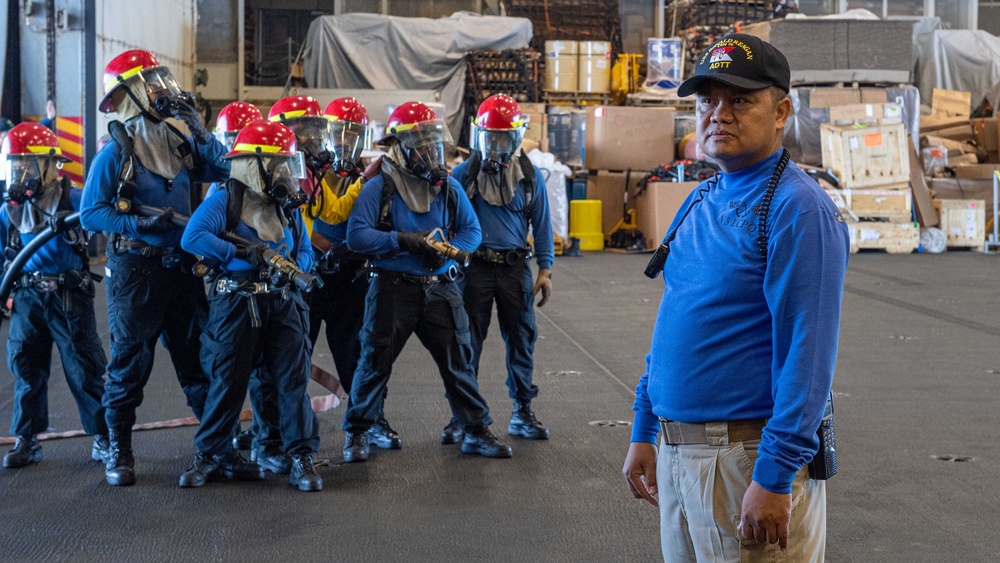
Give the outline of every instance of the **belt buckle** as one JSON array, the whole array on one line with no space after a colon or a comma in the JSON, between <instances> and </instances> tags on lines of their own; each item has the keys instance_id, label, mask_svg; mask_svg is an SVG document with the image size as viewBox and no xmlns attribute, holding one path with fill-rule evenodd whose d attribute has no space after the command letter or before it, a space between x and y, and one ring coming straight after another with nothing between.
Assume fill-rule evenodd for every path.
<instances>
[{"instance_id":1,"label":"belt buckle","mask_svg":"<svg viewBox=\"0 0 1000 563\"><path fill-rule=\"evenodd\" d=\"M230 292L229 279L221 278L216 281L216 293L221 294L226 294Z\"/></svg>"},{"instance_id":2,"label":"belt buckle","mask_svg":"<svg viewBox=\"0 0 1000 563\"><path fill-rule=\"evenodd\" d=\"M253 294L261 294L268 293L270 288L268 283L264 282L255 282L253 285Z\"/></svg>"},{"instance_id":3,"label":"belt buckle","mask_svg":"<svg viewBox=\"0 0 1000 563\"><path fill-rule=\"evenodd\" d=\"M34 289L40 292L47 293L56 291L59 287L58 281L54 280L34 280L33 285Z\"/></svg>"}]
</instances>

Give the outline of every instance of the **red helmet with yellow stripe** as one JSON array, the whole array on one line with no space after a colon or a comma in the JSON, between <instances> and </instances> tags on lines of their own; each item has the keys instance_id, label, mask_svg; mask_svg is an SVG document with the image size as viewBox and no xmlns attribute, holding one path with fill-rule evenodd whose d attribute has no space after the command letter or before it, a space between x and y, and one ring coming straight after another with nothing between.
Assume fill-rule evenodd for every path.
<instances>
[{"instance_id":1,"label":"red helmet with yellow stripe","mask_svg":"<svg viewBox=\"0 0 1000 563\"><path fill-rule=\"evenodd\" d=\"M269 111L268 120L272 122L279 122L291 129L294 133L297 139L299 149L312 159L316 158L327 149L328 141L328 127L329 121L323 116L322 109L318 101L310 96L297 95L283 98L274 103Z\"/></svg>"},{"instance_id":2,"label":"red helmet with yellow stripe","mask_svg":"<svg viewBox=\"0 0 1000 563\"><path fill-rule=\"evenodd\" d=\"M102 100L99 107L100 111L108 113L117 109L112 106L112 97L117 90L134 79L142 80L149 102L160 96L175 98L183 92L168 68L161 65L152 53L144 50L129 50L113 58L106 66L104 72L104 86L105 96Z\"/></svg>"},{"instance_id":3,"label":"red helmet with yellow stripe","mask_svg":"<svg viewBox=\"0 0 1000 563\"><path fill-rule=\"evenodd\" d=\"M327 149L330 155L329 161L333 172L342 177L359 175L362 171L361 160L361 153L370 146L370 131L368 127L369 119L366 109L358 100L352 97L334 99L324 110L324 115L329 122L327 134L328 138Z\"/></svg>"},{"instance_id":4,"label":"red helmet with yellow stripe","mask_svg":"<svg viewBox=\"0 0 1000 563\"><path fill-rule=\"evenodd\" d=\"M493 174L508 165L514 153L520 145L527 125L524 119L516 100L504 94L496 94L484 99L470 128L471 149L479 151L482 155L482 170Z\"/></svg>"},{"instance_id":5,"label":"red helmet with yellow stripe","mask_svg":"<svg viewBox=\"0 0 1000 563\"><path fill-rule=\"evenodd\" d=\"M217 117L214 134L223 145L231 151L235 143L235 139L239 132L248 124L264 118L258 108L252 104L241 101L234 101L222 108Z\"/></svg>"},{"instance_id":6,"label":"red helmet with yellow stripe","mask_svg":"<svg viewBox=\"0 0 1000 563\"><path fill-rule=\"evenodd\" d=\"M397 107L390 115L386 129L386 135L378 142L383 145L388 145L393 139L398 141L407 159L407 167L416 175L434 184L443 184L447 177L447 170L444 163L445 157L445 145L453 143L450 133L444 122L425 104L418 102L407 102Z\"/></svg>"},{"instance_id":7,"label":"red helmet with yellow stripe","mask_svg":"<svg viewBox=\"0 0 1000 563\"><path fill-rule=\"evenodd\" d=\"M68 163L70 159L62 155L56 135L48 128L38 123L21 123L10 130L0 146L0 153L6 155L29 156L53 156L58 160Z\"/></svg>"},{"instance_id":8,"label":"red helmet with yellow stripe","mask_svg":"<svg viewBox=\"0 0 1000 563\"><path fill-rule=\"evenodd\" d=\"M235 140L233 149L221 158L230 159L245 156L269 156L294 157L298 154L295 135L289 128L279 123L274 123L261 119L248 124L240 131Z\"/></svg>"},{"instance_id":9,"label":"red helmet with yellow stripe","mask_svg":"<svg viewBox=\"0 0 1000 563\"><path fill-rule=\"evenodd\" d=\"M37 123L22 123L12 128L0 144L0 179L4 185L4 200L14 206L22 204L38 195L46 184L57 178L57 169L70 160L62 154L57 137L47 128Z\"/></svg>"}]
</instances>

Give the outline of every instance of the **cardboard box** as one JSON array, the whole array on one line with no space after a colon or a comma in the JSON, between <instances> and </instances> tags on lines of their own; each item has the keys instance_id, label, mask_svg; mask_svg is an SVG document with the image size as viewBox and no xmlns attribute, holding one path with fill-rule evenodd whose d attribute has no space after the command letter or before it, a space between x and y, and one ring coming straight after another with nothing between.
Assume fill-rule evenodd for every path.
<instances>
[{"instance_id":1,"label":"cardboard box","mask_svg":"<svg viewBox=\"0 0 1000 563\"><path fill-rule=\"evenodd\" d=\"M959 179L975 179L988 180L992 179L994 172L1000 169L1000 164L965 164L954 167L955 173L955 177Z\"/></svg>"},{"instance_id":2,"label":"cardboard box","mask_svg":"<svg viewBox=\"0 0 1000 563\"><path fill-rule=\"evenodd\" d=\"M599 106L588 110L586 122L585 151L585 167L591 170L631 170L644 173L674 159L674 110L664 108L650 107Z\"/></svg>"},{"instance_id":3,"label":"cardboard box","mask_svg":"<svg viewBox=\"0 0 1000 563\"><path fill-rule=\"evenodd\" d=\"M933 88L932 95L931 109L934 116L944 116L948 117L953 116L969 118L971 113L971 92L948 90L937 88Z\"/></svg>"},{"instance_id":4,"label":"cardboard box","mask_svg":"<svg viewBox=\"0 0 1000 563\"><path fill-rule=\"evenodd\" d=\"M940 219L940 229L944 232L947 239L947 247L968 247L974 250L982 251L985 240L985 224L986 208L984 200L961 200L937 199L933 203L938 210Z\"/></svg>"},{"instance_id":5,"label":"cardboard box","mask_svg":"<svg viewBox=\"0 0 1000 563\"><path fill-rule=\"evenodd\" d=\"M977 145L986 151L986 162L991 163L996 163L1000 162L1000 133L997 117L991 118L979 118L971 120L973 131Z\"/></svg>"},{"instance_id":6,"label":"cardboard box","mask_svg":"<svg viewBox=\"0 0 1000 563\"><path fill-rule=\"evenodd\" d=\"M832 169L839 179L841 188L863 188L908 182L910 173L910 164L907 154L908 140L903 123L896 123L857 128L851 126L841 127L825 124L821 126L822 159L824 168Z\"/></svg>"},{"instance_id":7,"label":"cardboard box","mask_svg":"<svg viewBox=\"0 0 1000 563\"><path fill-rule=\"evenodd\" d=\"M834 123L847 120L856 121L873 120L879 122L887 120L901 121L902 117L902 108L898 104L880 103L860 103L858 104L850 104L838 106L833 106L829 107L830 122Z\"/></svg>"},{"instance_id":8,"label":"cardboard box","mask_svg":"<svg viewBox=\"0 0 1000 563\"><path fill-rule=\"evenodd\" d=\"M986 217L994 216L992 196L992 180L976 180L952 178L932 178L927 180L930 188L934 193L934 197L941 200L978 200L985 201L985 213ZM931 212L937 219L937 211L930 201Z\"/></svg>"},{"instance_id":9,"label":"cardboard box","mask_svg":"<svg viewBox=\"0 0 1000 563\"><path fill-rule=\"evenodd\" d=\"M665 236L675 216L690 193L700 182L651 182L643 192L634 199L638 225L646 241L646 249L654 249L660 245Z\"/></svg>"},{"instance_id":10,"label":"cardboard box","mask_svg":"<svg viewBox=\"0 0 1000 563\"><path fill-rule=\"evenodd\" d=\"M623 218L626 177L626 173L602 170L596 172L592 171L588 178L587 187L587 200L600 200L602 204L602 231L607 239L617 222ZM632 173L630 193L634 193L635 189L634 185L642 178L643 173Z\"/></svg>"}]
</instances>

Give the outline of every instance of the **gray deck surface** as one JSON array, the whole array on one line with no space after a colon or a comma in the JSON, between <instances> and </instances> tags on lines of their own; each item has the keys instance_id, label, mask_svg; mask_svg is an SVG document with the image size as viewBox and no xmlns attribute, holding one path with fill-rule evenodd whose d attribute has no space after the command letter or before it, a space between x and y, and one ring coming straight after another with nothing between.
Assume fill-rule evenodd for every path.
<instances>
[{"instance_id":1,"label":"gray deck surface","mask_svg":"<svg viewBox=\"0 0 1000 563\"><path fill-rule=\"evenodd\" d=\"M191 462L193 427L142 432L136 435L139 484L117 489L105 485L101 466L88 461L90 440L82 438L45 442L43 462L27 469L0 471L0 560L209 561L646 561L659 559L658 519L654 508L632 499L619 475L631 429L590 425L599 420L631 420L632 391L642 372L662 285L640 275L648 257L600 253L556 260L552 302L539 311L536 380L542 391L534 408L553 433L550 442L513 441L514 459L499 461L461 455L456 446L440 446L437 436L449 417L440 379L428 353L412 338L396 365L385 412L404 440L403 451L378 451L368 463L339 465L344 406L320 415L326 489L316 494L299 493L278 476L256 483L215 482L195 491L176 488L177 477ZM828 561L993 561L1000 543L1000 446L1000 301L995 297L1000 271L999 257L956 251L940 256L863 254L852 257L844 303L839 364L835 384L841 474L829 483ZM140 423L190 415L162 348L139 415ZM504 436L510 413L500 340L495 323L484 354L481 386L493 410L496 431ZM56 357L50 388L51 426L56 432L80 427ZM0 377L0 420L5 428L10 417L12 378L5 366ZM101 288L97 318L105 343L108 332ZM333 371L327 347L318 346L316 362ZM973 456L970 462L940 461L935 455Z\"/></svg>"}]
</instances>

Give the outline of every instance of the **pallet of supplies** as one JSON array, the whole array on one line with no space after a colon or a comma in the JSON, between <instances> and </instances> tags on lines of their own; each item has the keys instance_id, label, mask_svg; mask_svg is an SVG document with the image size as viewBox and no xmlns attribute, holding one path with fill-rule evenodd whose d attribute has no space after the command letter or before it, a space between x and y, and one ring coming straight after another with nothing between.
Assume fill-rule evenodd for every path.
<instances>
[{"instance_id":1,"label":"pallet of supplies","mask_svg":"<svg viewBox=\"0 0 1000 563\"><path fill-rule=\"evenodd\" d=\"M831 189L826 190L837 205L851 217L881 219L898 223L912 221L912 193L906 183L895 185L885 186L875 189L845 189L841 190Z\"/></svg>"},{"instance_id":2,"label":"pallet of supplies","mask_svg":"<svg viewBox=\"0 0 1000 563\"><path fill-rule=\"evenodd\" d=\"M850 251L853 255L861 249L881 249L890 254L908 254L917 249L920 243L920 232L917 223L896 223L873 221L848 221L850 236Z\"/></svg>"},{"instance_id":3,"label":"pallet of supplies","mask_svg":"<svg viewBox=\"0 0 1000 563\"><path fill-rule=\"evenodd\" d=\"M947 248L967 248L974 251L980 252L984 250L986 205L984 200L934 199L934 206L938 210L940 221L940 228L947 237Z\"/></svg>"},{"instance_id":4,"label":"pallet of supplies","mask_svg":"<svg viewBox=\"0 0 1000 563\"><path fill-rule=\"evenodd\" d=\"M907 137L903 123L884 123L867 126L854 125L842 126L825 124L821 126L822 161L824 168L832 169L839 179L841 188L864 188L908 182L910 174L910 163L907 153Z\"/></svg>"}]
</instances>

